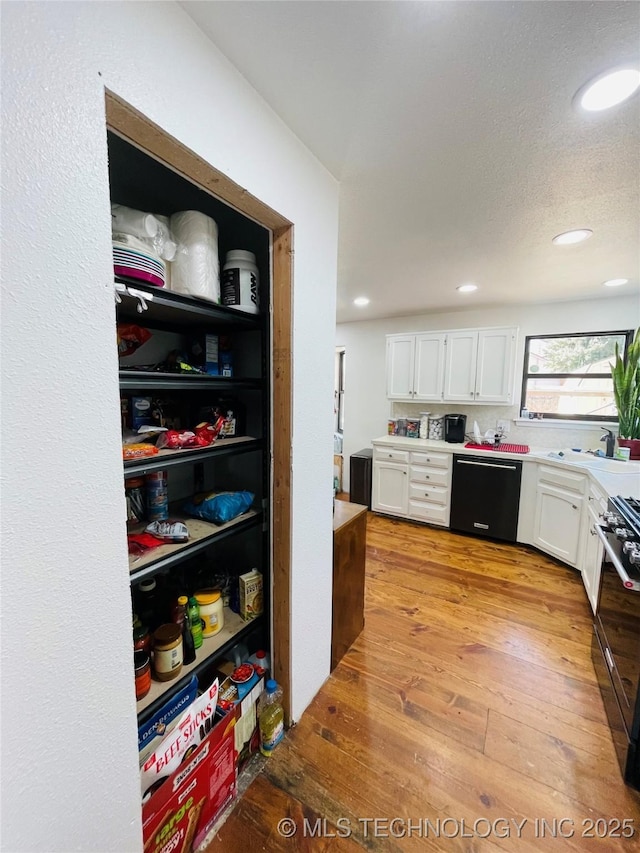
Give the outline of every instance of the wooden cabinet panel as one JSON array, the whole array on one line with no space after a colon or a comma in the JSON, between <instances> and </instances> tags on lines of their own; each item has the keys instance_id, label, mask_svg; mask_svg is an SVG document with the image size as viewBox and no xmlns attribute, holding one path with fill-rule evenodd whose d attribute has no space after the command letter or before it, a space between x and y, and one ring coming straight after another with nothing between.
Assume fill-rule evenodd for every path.
<instances>
[{"instance_id":1,"label":"wooden cabinet panel","mask_svg":"<svg viewBox=\"0 0 640 853\"><path fill-rule=\"evenodd\" d=\"M367 507L343 501L336 501L334 516L333 559L333 583L331 669L335 667L363 629L364 625L364 593L366 541Z\"/></svg>"}]
</instances>

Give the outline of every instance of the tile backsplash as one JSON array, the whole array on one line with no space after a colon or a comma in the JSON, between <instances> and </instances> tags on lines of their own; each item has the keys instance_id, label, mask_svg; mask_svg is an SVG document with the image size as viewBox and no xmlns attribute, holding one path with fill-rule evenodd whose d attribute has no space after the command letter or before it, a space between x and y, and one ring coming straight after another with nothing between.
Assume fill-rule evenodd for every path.
<instances>
[{"instance_id":1,"label":"tile backsplash","mask_svg":"<svg viewBox=\"0 0 640 853\"><path fill-rule=\"evenodd\" d=\"M482 435L489 429L495 429L498 420L506 420L509 425L508 441L515 443L526 444L530 446L553 449L574 448L597 450L604 449L604 443L599 442L603 433L600 426L584 425L580 426L568 424L553 426L550 421L537 422L533 425L513 421L519 416L519 407L499 406L463 406L436 404L416 404L392 402L390 406L390 417L419 417L421 411L428 411L433 415L442 415L450 413L458 413L467 415L467 433L472 437L474 420L477 421ZM617 435L617 428L610 425L602 425L612 429Z\"/></svg>"}]
</instances>

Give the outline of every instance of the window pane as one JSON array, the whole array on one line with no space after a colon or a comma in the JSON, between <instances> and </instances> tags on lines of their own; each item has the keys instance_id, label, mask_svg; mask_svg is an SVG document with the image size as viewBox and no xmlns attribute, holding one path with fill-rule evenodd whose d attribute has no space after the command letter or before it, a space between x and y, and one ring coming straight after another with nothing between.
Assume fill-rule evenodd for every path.
<instances>
[{"instance_id":1,"label":"window pane","mask_svg":"<svg viewBox=\"0 0 640 853\"><path fill-rule=\"evenodd\" d=\"M530 412L552 414L560 416L597 416L618 418L614 400L611 378L590 378L582 376L565 378L528 378L525 405Z\"/></svg>"},{"instance_id":2,"label":"window pane","mask_svg":"<svg viewBox=\"0 0 640 853\"><path fill-rule=\"evenodd\" d=\"M617 341L621 353L624 352L625 339L624 335L599 335L597 336L550 338L535 338L530 340L528 366L527 370L529 374L542 373L610 373L610 364L615 356L615 345Z\"/></svg>"}]
</instances>

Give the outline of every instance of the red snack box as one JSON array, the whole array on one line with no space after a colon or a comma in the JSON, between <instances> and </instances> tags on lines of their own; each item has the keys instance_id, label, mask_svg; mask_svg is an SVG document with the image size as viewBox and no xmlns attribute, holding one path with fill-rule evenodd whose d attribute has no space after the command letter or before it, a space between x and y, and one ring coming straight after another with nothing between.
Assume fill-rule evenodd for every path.
<instances>
[{"instance_id":1,"label":"red snack box","mask_svg":"<svg viewBox=\"0 0 640 853\"><path fill-rule=\"evenodd\" d=\"M235 726L239 710L235 708L222 717L199 747L181 763L172 776L168 778L142 807L144 853L191 853L202 841L221 812L236 797L237 771L237 755L235 747Z\"/></svg>"}]
</instances>

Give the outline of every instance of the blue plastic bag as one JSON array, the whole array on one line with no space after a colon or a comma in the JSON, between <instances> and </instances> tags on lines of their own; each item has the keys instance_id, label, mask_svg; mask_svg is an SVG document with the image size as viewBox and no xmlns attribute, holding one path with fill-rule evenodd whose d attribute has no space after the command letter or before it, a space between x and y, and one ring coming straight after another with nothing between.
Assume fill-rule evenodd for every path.
<instances>
[{"instance_id":1,"label":"blue plastic bag","mask_svg":"<svg viewBox=\"0 0 640 853\"><path fill-rule=\"evenodd\" d=\"M230 521L248 510L252 505L254 498L254 494L248 491L234 492L210 493L195 496L183 506L184 511L190 516L198 518L218 524L222 524Z\"/></svg>"}]
</instances>

